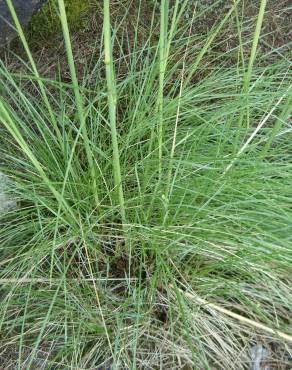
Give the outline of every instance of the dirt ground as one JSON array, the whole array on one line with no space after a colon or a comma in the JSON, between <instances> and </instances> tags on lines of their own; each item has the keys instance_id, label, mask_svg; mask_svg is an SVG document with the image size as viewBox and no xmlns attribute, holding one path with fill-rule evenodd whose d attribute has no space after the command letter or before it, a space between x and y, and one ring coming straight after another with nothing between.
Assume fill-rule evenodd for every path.
<instances>
[{"instance_id":1,"label":"dirt ground","mask_svg":"<svg viewBox=\"0 0 292 370\"><path fill-rule=\"evenodd\" d=\"M30 46L41 73L49 78L54 78L59 64L63 66L67 65L66 53L60 28L55 23L55 16L46 10L46 14L38 13L27 28L27 35ZM76 65L79 76L82 79L85 67L90 69L89 60L93 65L100 56L99 49L95 46L100 44L100 40L102 33L102 2L95 0L86 0L88 6L79 8L70 19L71 35ZM264 22L264 28L262 32L265 36L261 39L260 48L265 52L282 47L292 41L292 11L288 9L291 0L270 0L267 6ZM123 0L124 7L113 2L111 12L112 22L118 24L122 19L128 34L134 34L134 28L138 12L138 0ZM205 35L229 8L232 1L222 0L197 21L193 29L193 33ZM16 38L0 52L0 56L7 66L18 72L22 71L24 65L15 58L15 54L26 60L20 41ZM153 0L142 1L139 25L139 33L141 44L147 33L151 20L153 8ZM244 8L244 20L253 27L258 8L258 1L246 0ZM235 26L231 24L221 36L223 42L220 47L223 51L232 48L238 41L237 36L232 34ZM190 0L188 8L183 16L187 18L192 15L194 8L198 13L208 6L218 2L213 0L206 0L196 1ZM44 29L40 28L44 16L53 17L54 21L45 24ZM63 73L64 83L68 79L69 73L65 66ZM159 37L159 31L157 27L155 36ZM156 13L159 18L159 10L157 6ZM50 25L54 29L47 30ZM127 15L124 10L128 9ZM271 57L275 56L272 52Z\"/></svg>"}]
</instances>

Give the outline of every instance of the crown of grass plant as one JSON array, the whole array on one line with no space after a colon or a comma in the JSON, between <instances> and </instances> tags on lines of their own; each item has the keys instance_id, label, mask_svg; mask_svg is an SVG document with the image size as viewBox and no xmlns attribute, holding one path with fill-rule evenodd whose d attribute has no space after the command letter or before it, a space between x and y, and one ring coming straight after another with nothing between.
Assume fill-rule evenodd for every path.
<instances>
[{"instance_id":1,"label":"crown of grass plant","mask_svg":"<svg viewBox=\"0 0 292 370\"><path fill-rule=\"evenodd\" d=\"M291 344L289 314L291 303L289 272L291 268L292 193L291 128L289 121L291 110L291 64L287 47L261 49L266 1L261 0L256 18L244 21L242 1L233 1L228 9L221 12L213 26L204 33L197 32L201 19L218 4L198 8L189 1L132 2L103 0L103 34L97 35L95 54L83 77L78 74L63 0L57 2L70 74L70 82L62 82L61 73L51 80L40 73L14 9L12 0L7 1L26 56L22 61L25 72L17 73L1 62L0 73L1 172L10 177L8 196L17 201L17 208L0 214L0 345L2 353L13 352L12 369L249 369L249 349L256 342ZM229 49L225 47L226 32L235 35ZM122 16L115 16L118 6ZM145 22L145 6L149 21Z\"/></svg>"}]
</instances>

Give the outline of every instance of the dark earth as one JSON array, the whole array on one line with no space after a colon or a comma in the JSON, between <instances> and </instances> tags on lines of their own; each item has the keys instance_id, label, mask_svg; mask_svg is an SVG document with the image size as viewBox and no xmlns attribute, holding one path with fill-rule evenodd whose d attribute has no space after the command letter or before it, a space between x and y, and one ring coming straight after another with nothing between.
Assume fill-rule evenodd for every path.
<instances>
[{"instance_id":1,"label":"dark earth","mask_svg":"<svg viewBox=\"0 0 292 370\"><path fill-rule=\"evenodd\" d=\"M13 0L13 4L19 19L22 25L25 26L28 24L33 14L39 10L46 0ZM11 18L10 12L6 4L6 0L0 0L0 45L4 44L11 40L15 34L14 29L9 25L14 23Z\"/></svg>"}]
</instances>

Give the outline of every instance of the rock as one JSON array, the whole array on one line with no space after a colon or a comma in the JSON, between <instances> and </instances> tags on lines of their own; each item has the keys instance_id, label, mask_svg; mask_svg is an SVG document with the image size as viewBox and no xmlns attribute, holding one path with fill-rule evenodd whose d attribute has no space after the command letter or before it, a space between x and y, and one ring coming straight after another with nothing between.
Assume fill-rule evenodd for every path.
<instances>
[{"instance_id":1,"label":"rock","mask_svg":"<svg viewBox=\"0 0 292 370\"><path fill-rule=\"evenodd\" d=\"M12 0L13 3L20 22L24 27L27 26L30 20L34 13L38 11L41 7L47 0ZM0 0L0 46L2 46L6 43L10 41L16 34L15 30L7 23L13 24L14 25L11 17L10 12L6 4L6 0Z\"/></svg>"},{"instance_id":2,"label":"rock","mask_svg":"<svg viewBox=\"0 0 292 370\"><path fill-rule=\"evenodd\" d=\"M7 176L0 172L0 213L3 213L11 211L17 208L17 204L16 200L11 199L11 198L8 194L7 190L9 187L10 181Z\"/></svg>"},{"instance_id":3,"label":"rock","mask_svg":"<svg viewBox=\"0 0 292 370\"><path fill-rule=\"evenodd\" d=\"M269 370L270 368L268 364L263 364L268 357L269 357L270 353L267 348L266 348L260 344L255 344L251 349L251 355L252 363L251 370Z\"/></svg>"}]
</instances>

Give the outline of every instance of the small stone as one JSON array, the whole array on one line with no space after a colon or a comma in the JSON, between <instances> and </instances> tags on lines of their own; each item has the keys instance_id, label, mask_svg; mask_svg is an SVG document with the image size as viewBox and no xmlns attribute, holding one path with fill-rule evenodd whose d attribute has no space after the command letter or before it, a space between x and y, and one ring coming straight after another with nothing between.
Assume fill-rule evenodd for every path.
<instances>
[{"instance_id":1,"label":"small stone","mask_svg":"<svg viewBox=\"0 0 292 370\"><path fill-rule=\"evenodd\" d=\"M261 366L264 361L269 357L270 353L267 348L266 348L260 344L257 344L250 348L252 364L251 366L251 370L268 370L268 367L265 366L264 368Z\"/></svg>"},{"instance_id":2,"label":"small stone","mask_svg":"<svg viewBox=\"0 0 292 370\"><path fill-rule=\"evenodd\" d=\"M0 213L5 213L16 209L17 208L17 204L16 200L10 199L12 198L8 195L7 188L8 190L11 183L9 179L6 175L1 172L0 173Z\"/></svg>"}]
</instances>

